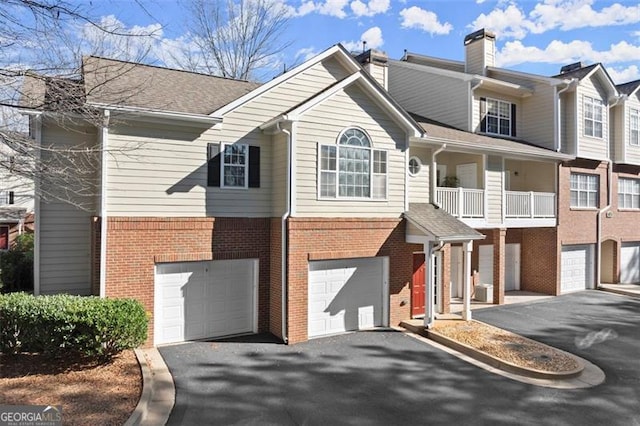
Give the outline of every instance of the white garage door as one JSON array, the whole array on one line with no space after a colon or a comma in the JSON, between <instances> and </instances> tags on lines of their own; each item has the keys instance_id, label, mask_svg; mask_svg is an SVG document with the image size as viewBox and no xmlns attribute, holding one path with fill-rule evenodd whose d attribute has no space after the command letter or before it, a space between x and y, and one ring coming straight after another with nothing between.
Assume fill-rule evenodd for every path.
<instances>
[{"instance_id":1,"label":"white garage door","mask_svg":"<svg viewBox=\"0 0 640 426\"><path fill-rule=\"evenodd\" d=\"M309 262L308 291L308 337L315 337L384 325L388 325L388 275L387 258L386 257L368 258Z\"/></svg>"},{"instance_id":2,"label":"white garage door","mask_svg":"<svg viewBox=\"0 0 640 426\"><path fill-rule=\"evenodd\" d=\"M640 283L640 242L634 242L632 243L623 243L621 247L620 280L621 283Z\"/></svg>"},{"instance_id":3,"label":"white garage door","mask_svg":"<svg viewBox=\"0 0 640 426\"><path fill-rule=\"evenodd\" d=\"M561 262L561 293L583 290L593 288L593 270L594 266L593 257L593 245L570 245L562 247Z\"/></svg>"},{"instance_id":4,"label":"white garage door","mask_svg":"<svg viewBox=\"0 0 640 426\"><path fill-rule=\"evenodd\" d=\"M493 285L493 245L480 245L479 248L479 268L478 268L480 283Z\"/></svg>"},{"instance_id":5,"label":"white garage door","mask_svg":"<svg viewBox=\"0 0 640 426\"><path fill-rule=\"evenodd\" d=\"M158 264L156 268L155 285L155 344L178 342L188 340L209 338L257 331L256 301L258 261L253 259L241 259L200 262L186 262Z\"/></svg>"}]
</instances>

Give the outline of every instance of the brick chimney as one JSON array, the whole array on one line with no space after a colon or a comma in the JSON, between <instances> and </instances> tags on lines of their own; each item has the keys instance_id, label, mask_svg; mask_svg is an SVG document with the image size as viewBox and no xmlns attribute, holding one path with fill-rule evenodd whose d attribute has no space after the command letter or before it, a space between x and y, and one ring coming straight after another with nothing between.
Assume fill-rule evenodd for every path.
<instances>
[{"instance_id":1,"label":"brick chimney","mask_svg":"<svg viewBox=\"0 0 640 426\"><path fill-rule=\"evenodd\" d=\"M383 51L372 49L370 49L354 57L363 67L367 73L371 76L386 90L388 90L388 55Z\"/></svg>"},{"instance_id":2,"label":"brick chimney","mask_svg":"<svg viewBox=\"0 0 640 426\"><path fill-rule=\"evenodd\" d=\"M465 53L465 72L472 74L486 75L486 66L495 66L495 33L482 29L466 35L464 39Z\"/></svg>"}]
</instances>

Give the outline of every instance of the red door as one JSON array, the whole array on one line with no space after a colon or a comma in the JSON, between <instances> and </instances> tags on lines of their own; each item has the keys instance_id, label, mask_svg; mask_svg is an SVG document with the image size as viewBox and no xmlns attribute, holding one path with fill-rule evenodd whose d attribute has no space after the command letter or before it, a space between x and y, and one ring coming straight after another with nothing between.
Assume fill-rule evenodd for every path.
<instances>
[{"instance_id":1,"label":"red door","mask_svg":"<svg viewBox=\"0 0 640 426\"><path fill-rule=\"evenodd\" d=\"M412 291L412 298L411 302L412 316L419 316L425 314L425 281L426 275L425 254L413 254L413 268Z\"/></svg>"}]
</instances>

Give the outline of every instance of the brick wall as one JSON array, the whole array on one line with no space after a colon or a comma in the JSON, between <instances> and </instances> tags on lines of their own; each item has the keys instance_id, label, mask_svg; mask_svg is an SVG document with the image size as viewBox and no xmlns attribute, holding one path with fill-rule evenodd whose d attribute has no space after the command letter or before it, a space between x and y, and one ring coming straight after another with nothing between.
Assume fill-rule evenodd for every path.
<instances>
[{"instance_id":1,"label":"brick wall","mask_svg":"<svg viewBox=\"0 0 640 426\"><path fill-rule=\"evenodd\" d=\"M269 329L271 333L282 339L282 283L281 279L282 275L282 221L278 218L271 219L270 238L271 242L270 263L270 268L271 272L270 281L270 314Z\"/></svg>"},{"instance_id":2,"label":"brick wall","mask_svg":"<svg viewBox=\"0 0 640 426\"><path fill-rule=\"evenodd\" d=\"M154 263L169 262L254 258L259 258L259 331L269 330L269 294L271 219L227 218L157 218L135 217L114 217L108 219L107 230L107 269L106 284L108 297L132 297L140 300L151 315L147 345L153 343L154 281Z\"/></svg>"},{"instance_id":3,"label":"brick wall","mask_svg":"<svg viewBox=\"0 0 640 426\"><path fill-rule=\"evenodd\" d=\"M556 228L527 228L522 230L521 261L521 290L555 295L559 294L559 271L560 248L558 244Z\"/></svg>"},{"instance_id":4,"label":"brick wall","mask_svg":"<svg viewBox=\"0 0 640 426\"><path fill-rule=\"evenodd\" d=\"M307 340L308 280L308 261L316 260L389 256L390 325L396 325L402 320L410 318L410 287L412 279L412 252L422 250L422 246L405 243L405 222L399 219L358 219L290 218L288 222L289 236L288 271L289 282L288 301L288 336L290 344Z\"/></svg>"}]
</instances>

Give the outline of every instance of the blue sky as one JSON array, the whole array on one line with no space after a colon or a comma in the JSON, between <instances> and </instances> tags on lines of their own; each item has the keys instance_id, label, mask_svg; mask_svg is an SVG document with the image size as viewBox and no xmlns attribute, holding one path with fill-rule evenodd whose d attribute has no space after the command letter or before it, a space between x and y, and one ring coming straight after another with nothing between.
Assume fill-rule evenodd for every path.
<instances>
[{"instance_id":1,"label":"blue sky","mask_svg":"<svg viewBox=\"0 0 640 426\"><path fill-rule=\"evenodd\" d=\"M603 62L616 83L640 79L640 4L636 1L558 0L523 1L459 0L450 1L369 0L272 0L286 5L292 19L284 37L292 45L263 74L263 79L273 74L339 42L354 50L361 50L363 40L367 40L367 46L385 51L392 58L399 59L404 51L457 60L464 59L463 37L478 28L490 29L497 34L497 59L500 66L518 70L548 75L557 74L562 65L578 61L588 63ZM94 11L105 19L119 22L131 31L154 29L158 35L147 61L176 66L167 54L189 43L189 35L184 26L184 4L179 0L141 0L148 13L128 1L118 1L93 0Z\"/></svg>"}]
</instances>

